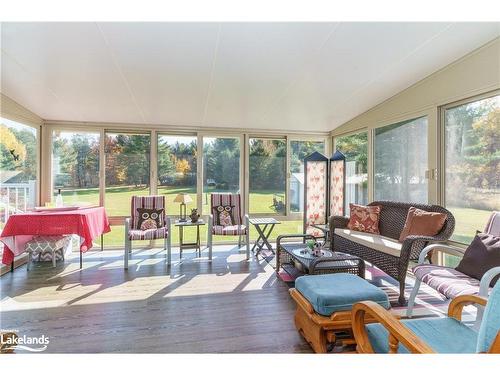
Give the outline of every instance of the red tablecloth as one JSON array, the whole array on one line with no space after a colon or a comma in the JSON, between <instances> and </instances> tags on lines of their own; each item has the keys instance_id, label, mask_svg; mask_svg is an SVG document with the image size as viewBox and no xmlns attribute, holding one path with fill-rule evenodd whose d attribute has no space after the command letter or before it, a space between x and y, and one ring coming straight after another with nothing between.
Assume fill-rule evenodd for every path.
<instances>
[{"instance_id":1,"label":"red tablecloth","mask_svg":"<svg viewBox=\"0 0 500 375\"><path fill-rule=\"evenodd\" d=\"M99 236L110 231L110 226L104 207L88 208L68 211L50 212L31 212L20 214L11 215L8 220L1 234L0 239L4 244L2 263L9 265L13 261L14 257L23 253L25 244L36 235L63 235L76 234L80 236L82 240L80 251L84 252L91 248L94 240Z\"/></svg>"}]
</instances>

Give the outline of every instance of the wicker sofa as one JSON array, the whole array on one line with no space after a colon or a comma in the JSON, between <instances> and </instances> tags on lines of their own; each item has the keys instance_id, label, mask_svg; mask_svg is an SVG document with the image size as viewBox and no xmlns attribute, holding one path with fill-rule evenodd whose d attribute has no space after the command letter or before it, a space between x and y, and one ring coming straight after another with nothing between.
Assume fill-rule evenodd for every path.
<instances>
[{"instance_id":1,"label":"wicker sofa","mask_svg":"<svg viewBox=\"0 0 500 375\"><path fill-rule=\"evenodd\" d=\"M374 265L397 280L400 286L399 302L402 306L406 302L404 294L406 274L410 260L418 260L420 252L431 242L440 242L448 240L452 234L455 226L455 220L452 214L442 206L385 201L376 201L369 204L369 206L378 205L382 207L379 224L380 236L366 235L361 232L349 231L346 226L350 218L342 216L330 216L329 222L331 237L330 246L332 250L346 253L358 256ZM415 207L428 211L445 213L447 218L441 231L435 236L409 236L401 243L397 242L404 225L409 207Z\"/></svg>"}]
</instances>

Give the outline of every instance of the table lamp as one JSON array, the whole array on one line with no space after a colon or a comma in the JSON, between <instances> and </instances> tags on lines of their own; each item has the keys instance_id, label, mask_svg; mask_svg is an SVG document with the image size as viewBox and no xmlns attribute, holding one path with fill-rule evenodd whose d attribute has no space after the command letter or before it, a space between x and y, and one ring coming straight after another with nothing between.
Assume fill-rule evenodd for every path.
<instances>
[{"instance_id":1,"label":"table lamp","mask_svg":"<svg viewBox=\"0 0 500 375\"><path fill-rule=\"evenodd\" d=\"M180 193L175 197L174 202L179 203L180 203L180 215L179 222L186 222L187 220L186 208L186 204L192 202L192 199L188 194L184 193Z\"/></svg>"}]
</instances>

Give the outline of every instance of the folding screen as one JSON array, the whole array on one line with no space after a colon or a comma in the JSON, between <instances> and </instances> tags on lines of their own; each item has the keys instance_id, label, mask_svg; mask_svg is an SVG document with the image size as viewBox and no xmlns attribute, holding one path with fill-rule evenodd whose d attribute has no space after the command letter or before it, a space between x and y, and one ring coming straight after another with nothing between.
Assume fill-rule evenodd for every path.
<instances>
[{"instance_id":1,"label":"folding screen","mask_svg":"<svg viewBox=\"0 0 500 375\"><path fill-rule=\"evenodd\" d=\"M336 151L330 159L330 184L329 188L330 200L329 215L338 215L343 216L345 212L345 198L344 200L345 192L345 157L340 151Z\"/></svg>"},{"instance_id":2,"label":"folding screen","mask_svg":"<svg viewBox=\"0 0 500 375\"><path fill-rule=\"evenodd\" d=\"M345 187L345 156L338 151L329 159L317 151L304 158L304 168L305 172L304 181L304 232L316 236L322 236L324 233L313 225L328 225L328 219L330 215L344 215L345 209L344 205Z\"/></svg>"},{"instance_id":3,"label":"folding screen","mask_svg":"<svg viewBox=\"0 0 500 375\"><path fill-rule=\"evenodd\" d=\"M304 169L305 173L304 178L304 233L320 236L322 232L311 226L315 224L326 224L328 219L328 166L329 162L328 158L318 152L315 152L304 158Z\"/></svg>"}]
</instances>

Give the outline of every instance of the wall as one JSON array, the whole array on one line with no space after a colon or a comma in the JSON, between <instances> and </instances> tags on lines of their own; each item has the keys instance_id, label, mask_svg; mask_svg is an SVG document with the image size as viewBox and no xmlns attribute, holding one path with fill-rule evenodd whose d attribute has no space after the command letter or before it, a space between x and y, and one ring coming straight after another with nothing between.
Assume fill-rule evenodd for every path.
<instances>
[{"instance_id":1,"label":"wall","mask_svg":"<svg viewBox=\"0 0 500 375\"><path fill-rule=\"evenodd\" d=\"M40 117L35 114L22 106L13 100L1 93L0 94L0 108L1 116L4 117L11 119L9 120L17 121L31 125L38 126L42 125L43 121Z\"/></svg>"},{"instance_id":2,"label":"wall","mask_svg":"<svg viewBox=\"0 0 500 375\"><path fill-rule=\"evenodd\" d=\"M359 129L376 127L388 123L398 121L403 118L410 118L423 112L432 112L442 105L500 88L500 37L496 39L438 71L412 86L333 130L331 135L338 135Z\"/></svg>"}]
</instances>

